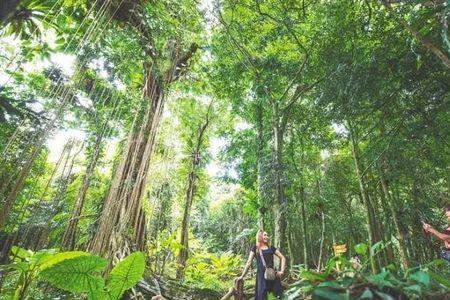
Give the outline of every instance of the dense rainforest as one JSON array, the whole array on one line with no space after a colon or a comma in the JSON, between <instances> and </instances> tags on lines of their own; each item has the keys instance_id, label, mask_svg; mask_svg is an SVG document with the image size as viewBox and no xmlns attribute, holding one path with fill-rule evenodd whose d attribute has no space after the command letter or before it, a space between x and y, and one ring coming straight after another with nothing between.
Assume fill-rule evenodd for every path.
<instances>
[{"instance_id":1,"label":"dense rainforest","mask_svg":"<svg viewBox=\"0 0 450 300\"><path fill-rule=\"evenodd\" d=\"M279 272L284 299L450 299L450 187L450 2L446 0L2 0L0 4L0 299L274 299L274 295L258 298L255 280L262 272L254 263L241 277L247 257L259 256L254 247L258 230L264 230L277 251L274 266Z\"/></svg>"}]
</instances>

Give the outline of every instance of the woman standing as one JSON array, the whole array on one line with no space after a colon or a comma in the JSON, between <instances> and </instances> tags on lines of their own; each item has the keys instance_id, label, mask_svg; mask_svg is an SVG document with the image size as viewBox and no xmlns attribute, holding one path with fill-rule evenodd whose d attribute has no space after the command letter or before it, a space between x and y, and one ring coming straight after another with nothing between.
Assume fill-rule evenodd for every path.
<instances>
[{"instance_id":1,"label":"woman standing","mask_svg":"<svg viewBox=\"0 0 450 300\"><path fill-rule=\"evenodd\" d=\"M285 266L285 258L281 252L273 246L269 246L269 238L267 233L263 230L259 230L256 235L256 245L251 250L242 274L237 280L242 280L248 271L255 256L257 261L257 269L255 291L255 300L266 300L269 292L271 292L279 299L281 299L283 290L281 284L281 278L284 272ZM274 268L274 254L281 260L281 270L276 272L275 280L265 280L265 274L266 268Z\"/></svg>"},{"instance_id":2,"label":"woman standing","mask_svg":"<svg viewBox=\"0 0 450 300\"><path fill-rule=\"evenodd\" d=\"M448 224L449 224L448 228L442 233L437 230L430 225L426 223L422 224L425 231L430 233L434 235L439 239L444 242L444 248L442 248L441 253L441 257L446 260L450 262L450 204L449 204L444 207L444 212L448 220Z\"/></svg>"}]
</instances>

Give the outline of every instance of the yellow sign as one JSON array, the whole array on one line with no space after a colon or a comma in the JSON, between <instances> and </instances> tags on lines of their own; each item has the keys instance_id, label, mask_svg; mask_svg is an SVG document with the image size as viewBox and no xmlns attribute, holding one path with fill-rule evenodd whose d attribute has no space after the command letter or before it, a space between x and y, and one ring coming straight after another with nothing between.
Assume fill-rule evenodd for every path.
<instances>
[{"instance_id":1,"label":"yellow sign","mask_svg":"<svg viewBox=\"0 0 450 300\"><path fill-rule=\"evenodd\" d=\"M347 247L346 244L339 245L333 244L333 250L335 255L337 255L345 253L347 251Z\"/></svg>"},{"instance_id":2,"label":"yellow sign","mask_svg":"<svg viewBox=\"0 0 450 300\"><path fill-rule=\"evenodd\" d=\"M347 251L347 247L346 244L338 245L337 246L334 242L333 247L334 255L337 256L346 252ZM340 266L341 262L337 261L336 263L336 267L337 271L340 271Z\"/></svg>"}]
</instances>

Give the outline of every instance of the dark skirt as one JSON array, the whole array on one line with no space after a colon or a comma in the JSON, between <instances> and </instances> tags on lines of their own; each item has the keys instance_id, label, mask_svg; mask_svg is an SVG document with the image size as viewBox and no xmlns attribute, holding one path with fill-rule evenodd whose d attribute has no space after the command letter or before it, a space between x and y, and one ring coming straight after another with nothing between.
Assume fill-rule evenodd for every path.
<instances>
[{"instance_id":1,"label":"dark skirt","mask_svg":"<svg viewBox=\"0 0 450 300\"><path fill-rule=\"evenodd\" d=\"M449 263L450 261L450 249L441 249L441 258L448 261Z\"/></svg>"},{"instance_id":2,"label":"dark skirt","mask_svg":"<svg viewBox=\"0 0 450 300\"><path fill-rule=\"evenodd\" d=\"M264 279L264 269L262 269L258 268L256 276L255 295L255 300L266 300L270 292L278 299L282 299L281 298L283 291L280 278L277 277L274 281L268 281Z\"/></svg>"}]
</instances>

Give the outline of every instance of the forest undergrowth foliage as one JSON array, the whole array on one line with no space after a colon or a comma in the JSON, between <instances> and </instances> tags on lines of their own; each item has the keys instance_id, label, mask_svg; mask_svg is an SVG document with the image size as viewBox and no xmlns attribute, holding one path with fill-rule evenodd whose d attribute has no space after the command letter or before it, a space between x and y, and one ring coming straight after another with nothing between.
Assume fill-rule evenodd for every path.
<instances>
[{"instance_id":1,"label":"forest undergrowth foliage","mask_svg":"<svg viewBox=\"0 0 450 300\"><path fill-rule=\"evenodd\" d=\"M337 299L380 299L384 300L405 299L450 299L450 270L448 261L438 259L423 265L403 270L392 264L382 267L379 273L374 274L369 271L369 252L373 252L376 257L386 245L378 244L371 247L365 244L359 244L355 246L356 256L350 259L342 255L332 256L327 262L324 269L320 271L305 270L304 266L298 266L294 272L297 279L290 287L286 294L286 299L326 299L330 300Z\"/></svg>"}]
</instances>

